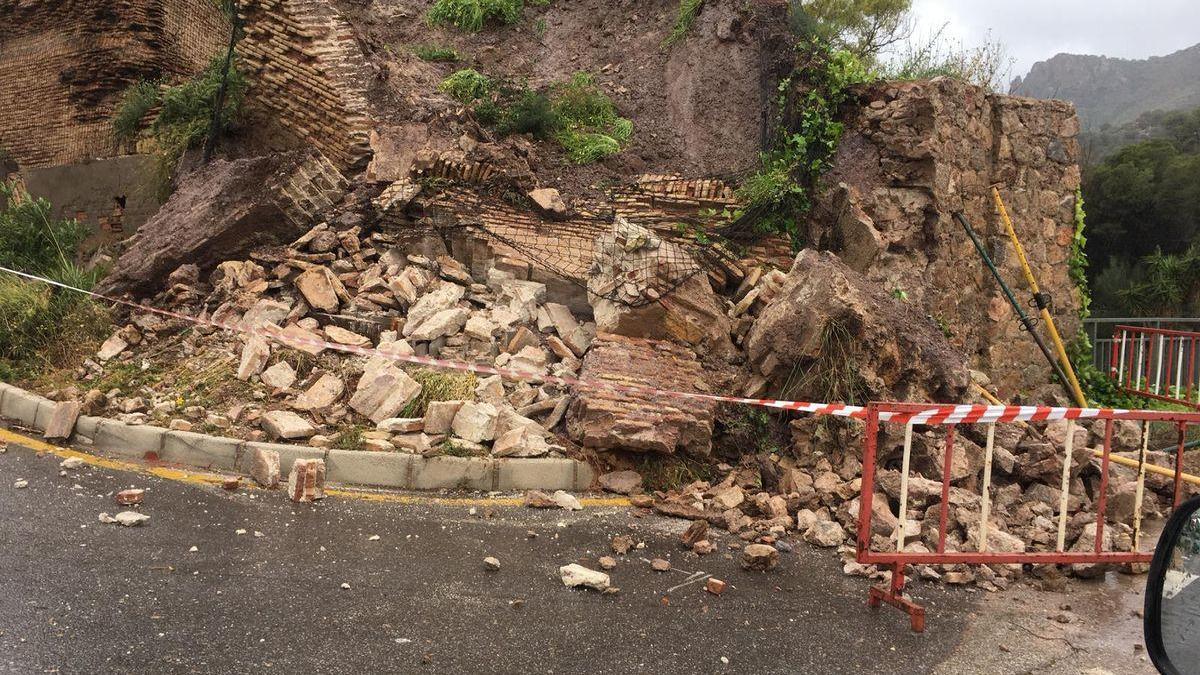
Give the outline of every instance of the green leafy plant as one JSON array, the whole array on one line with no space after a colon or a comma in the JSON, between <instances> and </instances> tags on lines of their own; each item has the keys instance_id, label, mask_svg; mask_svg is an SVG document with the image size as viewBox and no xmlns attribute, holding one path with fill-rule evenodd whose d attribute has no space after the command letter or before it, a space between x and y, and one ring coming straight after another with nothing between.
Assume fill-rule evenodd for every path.
<instances>
[{"instance_id":1,"label":"green leafy plant","mask_svg":"<svg viewBox=\"0 0 1200 675\"><path fill-rule=\"evenodd\" d=\"M569 81L552 88L553 111L560 121L561 128L557 135L559 142L567 149L569 158L579 164L592 162L620 152L624 144L630 140L633 129L632 121L619 116L610 98L601 91L590 74L577 71Z\"/></svg>"},{"instance_id":2,"label":"green leafy plant","mask_svg":"<svg viewBox=\"0 0 1200 675\"><path fill-rule=\"evenodd\" d=\"M476 70L468 68L455 71L442 82L439 88L456 100L464 104L470 104L487 98L493 91L493 84L490 79Z\"/></svg>"},{"instance_id":3,"label":"green leafy plant","mask_svg":"<svg viewBox=\"0 0 1200 675\"><path fill-rule=\"evenodd\" d=\"M11 379L31 375L45 369L74 363L81 353L94 351L95 343L111 330L111 322L105 309L83 294L0 273L0 378ZM0 183L0 204L6 205L0 212L0 265L35 274L84 290L90 290L99 277L99 271L82 269L73 262L78 248L88 230L75 221L52 218L51 204L43 199L34 200L18 191L14 183Z\"/></svg>"},{"instance_id":4,"label":"green leafy plant","mask_svg":"<svg viewBox=\"0 0 1200 675\"><path fill-rule=\"evenodd\" d=\"M662 43L664 49L669 48L686 37L703 5L704 0L680 0L679 6L675 23L671 31Z\"/></svg>"},{"instance_id":5,"label":"green leafy plant","mask_svg":"<svg viewBox=\"0 0 1200 675\"><path fill-rule=\"evenodd\" d=\"M780 121L773 148L761 155L761 168L743 181L738 193L744 207L735 212L727 231L759 234L778 233L787 235L796 251L805 244L798 222L812 207L810 194L817 186L820 178L830 167L844 129L837 117L850 87L870 79L867 70L853 54L844 50L832 50L822 43L813 43L806 46L802 64L778 85L777 105ZM800 93L793 85L796 78L805 81L806 86Z\"/></svg>"},{"instance_id":6,"label":"green leafy plant","mask_svg":"<svg viewBox=\"0 0 1200 675\"><path fill-rule=\"evenodd\" d=\"M417 45L412 48L413 53L419 58L425 61L434 62L456 62L461 60L461 56L455 49L448 47L432 45Z\"/></svg>"},{"instance_id":7,"label":"green leafy plant","mask_svg":"<svg viewBox=\"0 0 1200 675\"><path fill-rule=\"evenodd\" d=\"M131 85L122 95L112 122L114 135L119 142L129 142L135 140L142 128L142 120L160 101L159 85L155 82L142 80Z\"/></svg>"},{"instance_id":8,"label":"green leafy plant","mask_svg":"<svg viewBox=\"0 0 1200 675\"><path fill-rule=\"evenodd\" d=\"M427 21L433 26L453 26L461 30L476 32L482 30L487 23L492 22L506 25L515 23L521 19L524 4L523 0L437 0L427 14Z\"/></svg>"},{"instance_id":9,"label":"green leafy plant","mask_svg":"<svg viewBox=\"0 0 1200 675\"><path fill-rule=\"evenodd\" d=\"M184 152L203 144L210 131L216 99L224 74L224 57L217 57L198 75L177 85L161 88L145 82L134 83L125 93L113 121L114 133L119 140L129 141L141 135L152 139L155 145L156 167L160 196L165 197L170 190L171 177ZM244 98L245 79L234 62L231 66L224 102L218 118L217 134L226 133L237 124ZM140 122L147 112L157 104L159 110L147 127L142 130Z\"/></svg>"}]
</instances>

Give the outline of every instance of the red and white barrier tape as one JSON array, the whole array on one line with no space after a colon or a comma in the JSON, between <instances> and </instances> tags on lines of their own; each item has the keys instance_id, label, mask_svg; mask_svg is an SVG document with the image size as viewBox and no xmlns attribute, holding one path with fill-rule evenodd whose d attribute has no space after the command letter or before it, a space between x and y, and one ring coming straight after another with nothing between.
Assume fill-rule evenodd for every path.
<instances>
[{"instance_id":1,"label":"red and white barrier tape","mask_svg":"<svg viewBox=\"0 0 1200 675\"><path fill-rule=\"evenodd\" d=\"M580 389L605 390L620 393L749 405L806 413L864 419L867 415L866 407L849 405L735 397L657 389L652 387L566 377L425 356L398 354L390 351L282 334L282 329L270 324L257 327L191 316L85 290L46 278L0 266L0 271L141 311L229 331L271 339L292 347L302 345L436 368L499 376L511 380L542 382ZM961 424L1119 417L1130 412L1124 409L1064 408L1025 406L949 405L931 404L928 409L916 412L879 412L879 420L897 423L920 424Z\"/></svg>"}]
</instances>

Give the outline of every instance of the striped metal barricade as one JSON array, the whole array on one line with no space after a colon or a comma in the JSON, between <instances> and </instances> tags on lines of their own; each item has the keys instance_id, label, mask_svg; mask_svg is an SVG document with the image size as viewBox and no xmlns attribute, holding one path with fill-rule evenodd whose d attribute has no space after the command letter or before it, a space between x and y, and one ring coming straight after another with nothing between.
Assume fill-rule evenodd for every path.
<instances>
[{"instance_id":1,"label":"striped metal barricade","mask_svg":"<svg viewBox=\"0 0 1200 675\"><path fill-rule=\"evenodd\" d=\"M1196 367L1197 348L1200 344L1200 332L1184 331L1125 325L1115 326L1111 347L1110 374L1120 389L1132 394L1200 409L1200 388L1197 384L1198 373Z\"/></svg>"},{"instance_id":2,"label":"striped metal barricade","mask_svg":"<svg viewBox=\"0 0 1200 675\"><path fill-rule=\"evenodd\" d=\"M926 610L904 593L907 565L939 565L1147 563L1152 557L1140 548L1143 495L1148 471L1174 479L1174 507L1183 501L1183 481L1196 482L1200 480L1183 472L1184 447L1189 426L1200 424L1200 413L1056 408L1044 415L1017 417L929 415L931 404L893 403L871 403L867 408L857 536L857 562L890 568L892 578L886 587L873 586L868 594L871 608L887 603L908 613L913 631L924 631ZM1056 510L1057 535L1052 545L1027 545L1024 552L989 551L989 534L997 424L1027 424L1026 420L1035 425L1064 419L1066 426L1059 497ZM1103 421L1103 449L1094 451L1100 473L1094 504L1096 512L1094 549L1084 551L1066 550L1066 539L1076 426L1079 418ZM941 456L940 500L929 504L937 507L937 542L928 549L906 545L912 472L914 434L932 429L944 429ZM968 535L958 551L948 546L948 526L956 437L966 426L975 426L973 436L986 439L983 449L980 514L974 543ZM899 461L899 502L897 524L885 550L873 550L873 514L883 424L903 427L903 441ZM1137 481L1134 501L1132 551L1104 550L1109 474L1113 463L1137 470ZM1175 432L1173 467L1152 465L1148 460L1151 425L1169 425ZM1137 448L1114 448L1114 425L1118 419L1140 423L1140 441ZM1122 450L1136 452L1136 459L1115 455ZM893 462L894 445L886 449Z\"/></svg>"}]
</instances>

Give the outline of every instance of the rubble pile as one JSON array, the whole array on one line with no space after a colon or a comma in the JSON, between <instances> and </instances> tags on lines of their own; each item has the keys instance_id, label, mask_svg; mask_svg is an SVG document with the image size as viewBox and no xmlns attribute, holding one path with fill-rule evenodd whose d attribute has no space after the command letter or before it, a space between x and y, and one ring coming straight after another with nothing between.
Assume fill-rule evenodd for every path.
<instances>
[{"instance_id":1,"label":"rubble pile","mask_svg":"<svg viewBox=\"0 0 1200 675\"><path fill-rule=\"evenodd\" d=\"M185 333L186 324L154 315L134 314L84 366L81 381L103 383L123 368L160 367L164 350L174 350L174 358L226 362L241 387L224 410L202 405L179 405L178 379L143 385L137 392L116 388L87 392L91 412L103 411L129 424L161 422L176 428L201 427L238 437L382 451L468 456L535 457L573 452L574 444L556 433L571 401L565 389L536 383L542 375L576 376L596 335L596 326L564 305L548 301L545 284L519 279L492 265L478 281L463 264L443 252L433 258L408 253L398 236L365 228L356 212L347 211L310 229L289 245L254 249L247 260L222 261L205 279L197 265L183 265L169 275L168 286L153 302L189 314L269 332L275 340L259 335L233 335L203 327ZM531 381L511 382L492 377L416 368L382 356L356 358L312 343L320 341L513 369L529 374Z\"/></svg>"},{"instance_id":2,"label":"rubble pile","mask_svg":"<svg viewBox=\"0 0 1200 675\"><path fill-rule=\"evenodd\" d=\"M793 534L816 546L839 549L846 574L882 577L886 572L854 562L862 478L860 425L828 419L806 418L792 421L793 443L791 450L765 456L744 455L736 465L721 464L719 480L694 482L680 489L654 493L647 503L660 513L705 521L751 542L774 544ZM1067 422L1058 420L1040 428L998 424L995 438L987 550L998 552L1054 551L1057 543L1059 491ZM884 426L880 433L876 489L872 502L872 551L895 551L901 528L906 552L936 551L941 499L941 476L946 440L944 428L918 427L913 439L907 510L903 520L899 515L900 463L904 429ZM946 551L978 551L984 446L983 427L962 426L954 439ZM1066 549L1089 552L1095 544L1096 503L1100 487L1100 460L1094 455L1103 445L1104 422L1076 425L1070 476ZM1131 550L1136 469L1110 465L1104 550ZM924 579L941 579L948 583L976 583L987 589L1001 588L1021 574L1020 566L921 566L916 570ZM1174 487L1170 478L1149 474L1142 516L1149 518L1169 510ZM1136 423L1118 421L1113 454L1135 459L1141 431ZM1061 576L1052 565L1032 570L1047 587L1061 583ZM1101 565L1073 565L1071 573L1083 577L1102 575L1107 568Z\"/></svg>"}]
</instances>

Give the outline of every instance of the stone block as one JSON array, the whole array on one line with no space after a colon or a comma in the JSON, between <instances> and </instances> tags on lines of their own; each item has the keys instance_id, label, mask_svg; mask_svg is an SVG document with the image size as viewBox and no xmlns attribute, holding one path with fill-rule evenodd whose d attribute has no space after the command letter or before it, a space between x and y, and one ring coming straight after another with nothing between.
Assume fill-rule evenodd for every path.
<instances>
[{"instance_id":1,"label":"stone block","mask_svg":"<svg viewBox=\"0 0 1200 675\"><path fill-rule=\"evenodd\" d=\"M237 439L219 437L184 431L169 431L164 435L162 449L159 454L160 459L166 462L181 464L206 469L213 469L231 471L238 468L243 442Z\"/></svg>"},{"instance_id":2,"label":"stone block","mask_svg":"<svg viewBox=\"0 0 1200 675\"><path fill-rule=\"evenodd\" d=\"M350 451L333 449L328 452L326 478L332 482L404 489L409 487L409 476L415 463L423 460L415 455L392 452Z\"/></svg>"},{"instance_id":3,"label":"stone block","mask_svg":"<svg viewBox=\"0 0 1200 675\"><path fill-rule=\"evenodd\" d=\"M167 430L157 427L142 425L130 425L110 420L104 420L98 426L94 440L96 449L111 455L143 459L151 452L158 456L162 450Z\"/></svg>"},{"instance_id":4,"label":"stone block","mask_svg":"<svg viewBox=\"0 0 1200 675\"><path fill-rule=\"evenodd\" d=\"M288 495L291 500L299 503L316 501L325 497L324 489L325 475L325 463L323 459L298 459L293 462L289 476Z\"/></svg>"}]
</instances>

